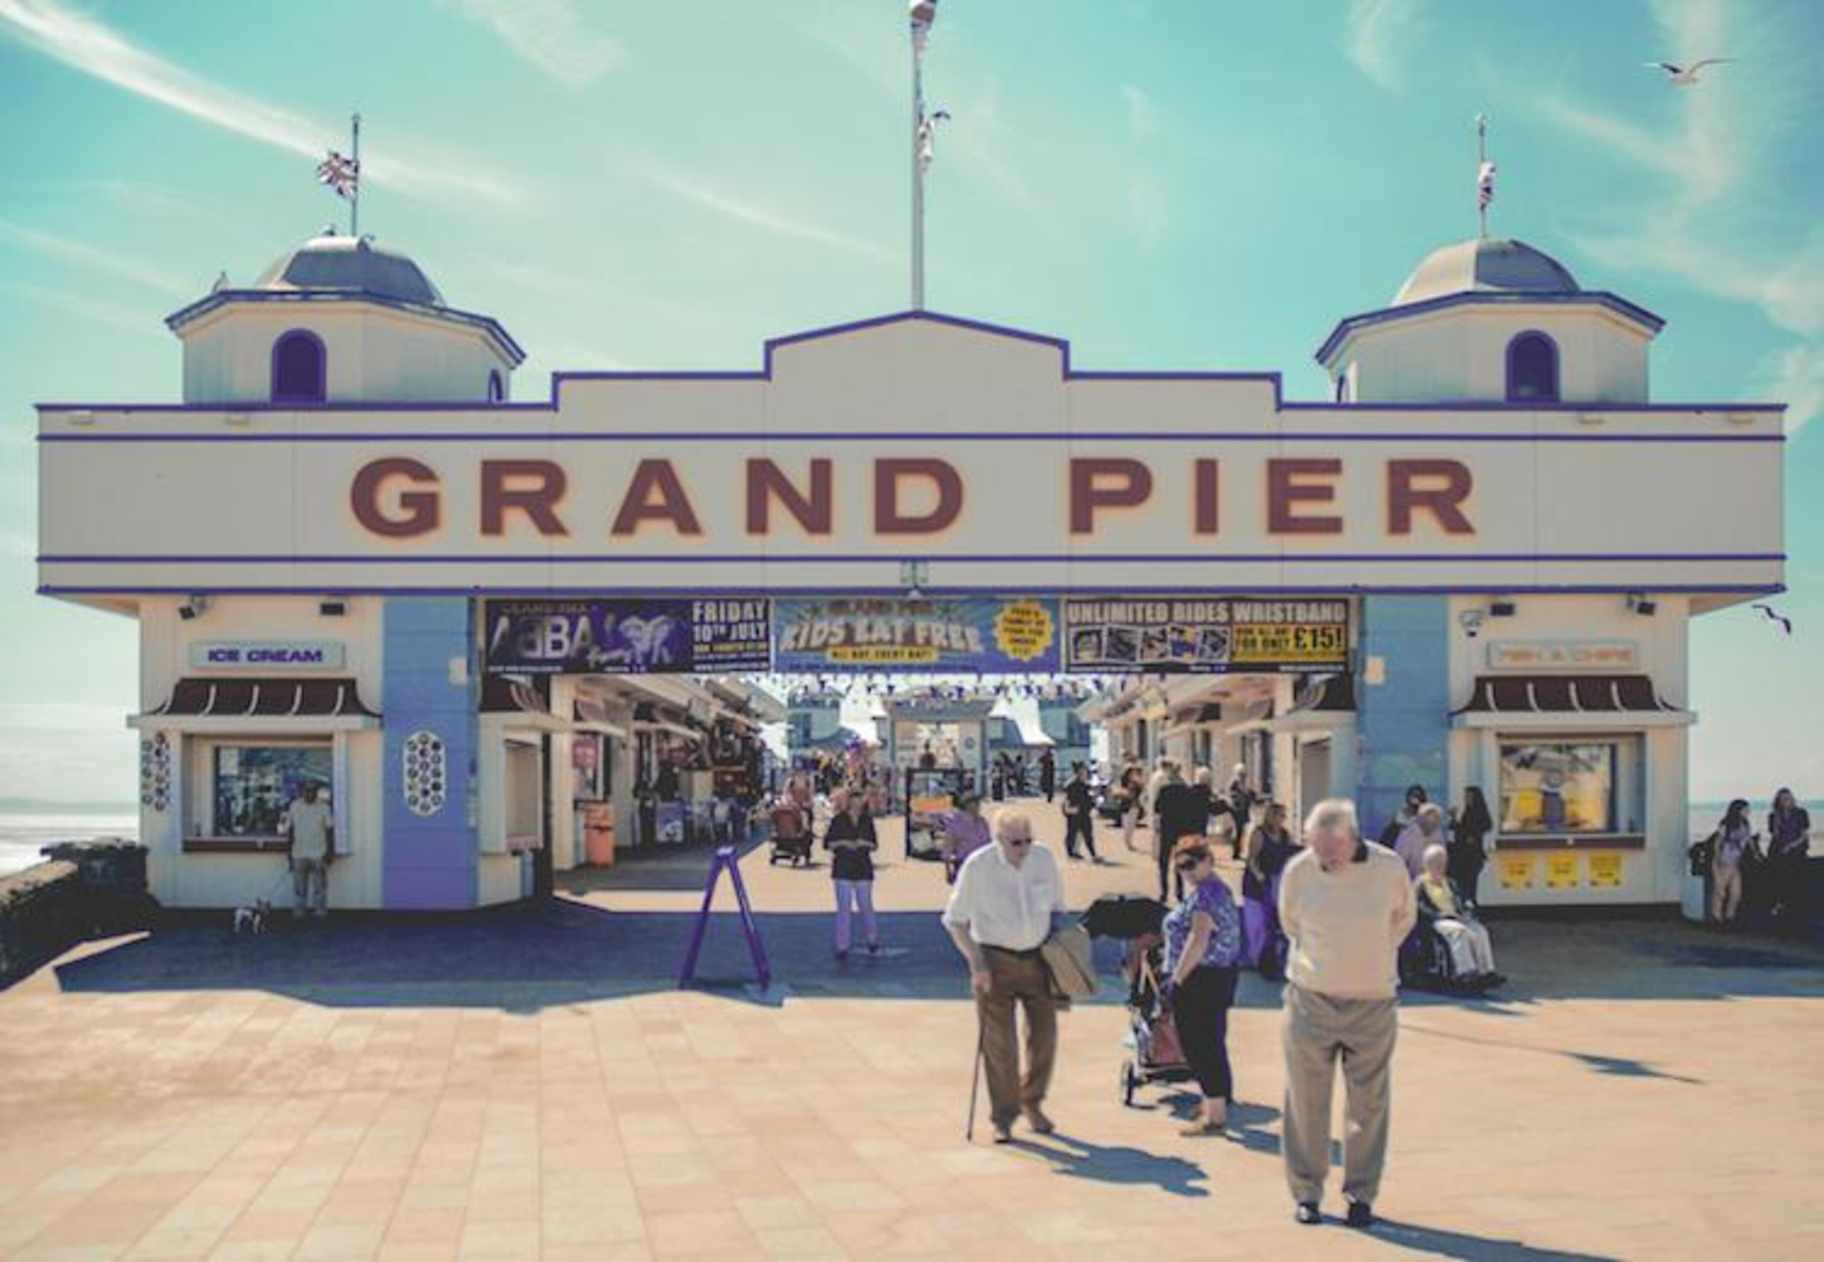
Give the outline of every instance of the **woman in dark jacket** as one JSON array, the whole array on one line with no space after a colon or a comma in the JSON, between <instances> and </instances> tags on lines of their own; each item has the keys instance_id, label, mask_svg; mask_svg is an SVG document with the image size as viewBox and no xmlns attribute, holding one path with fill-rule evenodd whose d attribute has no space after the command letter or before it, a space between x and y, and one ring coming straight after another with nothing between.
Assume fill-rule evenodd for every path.
<instances>
[{"instance_id":1,"label":"woman in dark jacket","mask_svg":"<svg viewBox=\"0 0 1824 1262\"><path fill-rule=\"evenodd\" d=\"M837 810L826 831L824 845L832 854L831 868L836 901L835 954L839 961L847 958L851 941L851 910L859 910L867 949L870 955L878 955L880 948L878 929L872 899L873 870L872 855L878 846L873 818L863 810L863 794L860 790L840 789L831 804Z\"/></svg>"},{"instance_id":2,"label":"woman in dark jacket","mask_svg":"<svg viewBox=\"0 0 1824 1262\"><path fill-rule=\"evenodd\" d=\"M1478 786L1471 785L1466 788L1463 810L1447 848L1449 877L1472 904L1479 901L1478 890L1479 878L1486 862L1486 838L1493 829L1493 821L1482 791Z\"/></svg>"}]
</instances>

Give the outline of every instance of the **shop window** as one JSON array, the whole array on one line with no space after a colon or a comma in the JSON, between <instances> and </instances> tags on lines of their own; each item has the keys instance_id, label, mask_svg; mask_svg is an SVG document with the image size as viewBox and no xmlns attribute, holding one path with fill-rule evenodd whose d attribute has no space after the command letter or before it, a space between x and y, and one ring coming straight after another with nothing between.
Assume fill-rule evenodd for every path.
<instances>
[{"instance_id":1,"label":"shop window","mask_svg":"<svg viewBox=\"0 0 1824 1262\"><path fill-rule=\"evenodd\" d=\"M271 401L277 403L320 403L326 400L326 354L323 344L316 335L304 330L293 330L282 335L273 346L271 368Z\"/></svg>"},{"instance_id":2,"label":"shop window","mask_svg":"<svg viewBox=\"0 0 1824 1262\"><path fill-rule=\"evenodd\" d=\"M320 801L331 802L333 757L330 744L223 744L212 745L209 760L211 817L206 826L207 835L225 837L280 838L286 809L306 784L316 784Z\"/></svg>"},{"instance_id":3,"label":"shop window","mask_svg":"<svg viewBox=\"0 0 1824 1262\"><path fill-rule=\"evenodd\" d=\"M535 848L541 844L543 830L540 749L536 744L508 740L505 747L505 817L506 841L509 849Z\"/></svg>"},{"instance_id":4,"label":"shop window","mask_svg":"<svg viewBox=\"0 0 1824 1262\"><path fill-rule=\"evenodd\" d=\"M1540 332L1525 332L1510 340L1507 351L1507 400L1517 402L1557 402L1560 396L1558 351L1552 339Z\"/></svg>"},{"instance_id":5,"label":"shop window","mask_svg":"<svg viewBox=\"0 0 1824 1262\"><path fill-rule=\"evenodd\" d=\"M1637 740L1614 741L1500 743L1500 832L1510 834L1559 834L1633 832L1637 828L1640 811L1640 752Z\"/></svg>"}]
</instances>

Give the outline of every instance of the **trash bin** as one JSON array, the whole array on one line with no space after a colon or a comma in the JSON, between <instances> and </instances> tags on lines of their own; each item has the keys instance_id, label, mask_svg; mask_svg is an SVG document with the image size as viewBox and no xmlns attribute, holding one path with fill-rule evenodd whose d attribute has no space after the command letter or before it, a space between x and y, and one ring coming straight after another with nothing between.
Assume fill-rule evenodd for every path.
<instances>
[{"instance_id":1,"label":"trash bin","mask_svg":"<svg viewBox=\"0 0 1824 1262\"><path fill-rule=\"evenodd\" d=\"M615 826L614 809L612 803L592 803L584 806L583 811L585 853L589 864L599 866L612 866L615 858Z\"/></svg>"}]
</instances>

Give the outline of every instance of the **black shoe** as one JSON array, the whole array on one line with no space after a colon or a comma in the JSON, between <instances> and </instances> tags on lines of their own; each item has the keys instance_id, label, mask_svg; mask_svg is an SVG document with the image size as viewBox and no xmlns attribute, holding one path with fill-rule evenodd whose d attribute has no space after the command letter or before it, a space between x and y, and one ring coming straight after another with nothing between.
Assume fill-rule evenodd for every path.
<instances>
[{"instance_id":1,"label":"black shoe","mask_svg":"<svg viewBox=\"0 0 1824 1262\"><path fill-rule=\"evenodd\" d=\"M1365 1201L1350 1201L1346 1217L1346 1223L1349 1227L1363 1229L1372 1227L1376 1223L1371 1204Z\"/></svg>"},{"instance_id":2,"label":"black shoe","mask_svg":"<svg viewBox=\"0 0 1824 1262\"><path fill-rule=\"evenodd\" d=\"M1317 1225L1321 1223L1322 1217L1316 1202L1302 1202L1297 1205L1295 1211L1295 1220L1302 1225Z\"/></svg>"}]
</instances>

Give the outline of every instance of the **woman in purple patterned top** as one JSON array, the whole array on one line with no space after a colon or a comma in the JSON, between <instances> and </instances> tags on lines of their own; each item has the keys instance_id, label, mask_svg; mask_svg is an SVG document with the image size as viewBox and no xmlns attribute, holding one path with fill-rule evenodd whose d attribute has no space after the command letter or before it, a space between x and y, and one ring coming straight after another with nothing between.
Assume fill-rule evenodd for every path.
<instances>
[{"instance_id":1,"label":"woman in purple patterned top","mask_svg":"<svg viewBox=\"0 0 1824 1262\"><path fill-rule=\"evenodd\" d=\"M1183 1134L1195 1136L1224 1133L1233 1092L1232 1072L1226 1046L1228 1013L1234 999L1242 947L1241 921L1232 893L1217 874L1206 837L1192 835L1183 839L1174 849L1173 864L1186 889L1185 897L1163 922L1166 945L1161 1001L1172 1010L1181 1045L1204 1096L1202 1115Z\"/></svg>"}]
</instances>

